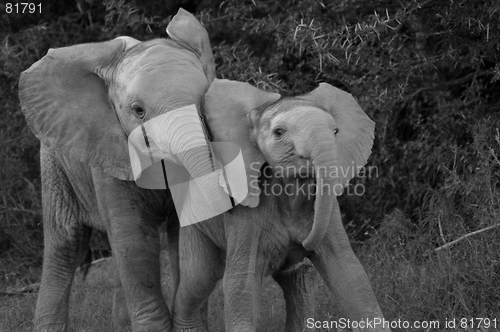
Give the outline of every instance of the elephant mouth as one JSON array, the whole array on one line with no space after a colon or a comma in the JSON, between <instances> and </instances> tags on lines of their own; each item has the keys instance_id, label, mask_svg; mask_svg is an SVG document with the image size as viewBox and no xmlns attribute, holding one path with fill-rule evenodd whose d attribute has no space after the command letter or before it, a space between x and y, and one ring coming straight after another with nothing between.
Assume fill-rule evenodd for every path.
<instances>
[{"instance_id":1,"label":"elephant mouth","mask_svg":"<svg viewBox=\"0 0 500 332\"><path fill-rule=\"evenodd\" d=\"M314 179L315 177L315 168L312 163L308 160L305 160L301 162L300 161L295 164L296 165L291 166L287 166L287 172L288 176L293 178L308 179Z\"/></svg>"}]
</instances>

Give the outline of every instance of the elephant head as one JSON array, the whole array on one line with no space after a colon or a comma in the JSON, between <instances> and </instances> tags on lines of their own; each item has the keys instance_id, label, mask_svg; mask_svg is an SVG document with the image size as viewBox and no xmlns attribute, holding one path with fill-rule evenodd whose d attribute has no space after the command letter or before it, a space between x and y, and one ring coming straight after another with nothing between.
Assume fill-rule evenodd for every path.
<instances>
[{"instance_id":1,"label":"elephant head","mask_svg":"<svg viewBox=\"0 0 500 332\"><path fill-rule=\"evenodd\" d=\"M188 154L184 154L187 137L205 140L205 134L200 128L200 120L197 114L202 104L204 96L215 76L215 66L207 32L198 20L181 8L166 29L171 39L158 39L142 42L130 37L121 37L105 42L84 44L53 49L21 75L19 86L20 101L29 126L41 143L50 149L56 150L122 180L139 180L132 170L127 139L135 129L139 129L150 120L175 110L191 110L179 114L177 122L166 129L167 123L151 126L164 132L148 132L152 140L142 139L154 149L153 142L158 143L156 147L167 154L177 154L178 162L186 167L191 174L199 171L199 160Z\"/></svg>"},{"instance_id":2,"label":"elephant head","mask_svg":"<svg viewBox=\"0 0 500 332\"><path fill-rule=\"evenodd\" d=\"M351 95L328 84L324 83L310 93L295 97L280 98L279 94L262 91L246 83L223 80L214 80L205 98L205 109L207 121L213 135L214 141L225 141L237 143L242 150L249 187L248 206L258 206L259 196L258 178L262 165L266 162L272 167L286 169L291 177L314 177L316 181L316 192L314 219L311 232L301 243L308 250L314 250L320 242L328 227L333 209L338 210L335 195L340 195L350 179L356 175L360 167L364 166L370 153L374 137L374 123L364 112ZM338 218L340 214L334 213Z\"/></svg>"}]
</instances>

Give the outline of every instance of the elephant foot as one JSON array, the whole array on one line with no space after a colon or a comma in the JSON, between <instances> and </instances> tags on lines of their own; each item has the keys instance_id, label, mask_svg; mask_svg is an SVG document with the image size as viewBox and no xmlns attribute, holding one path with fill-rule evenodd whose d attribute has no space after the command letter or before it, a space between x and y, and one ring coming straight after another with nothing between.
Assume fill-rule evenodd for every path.
<instances>
[{"instance_id":1,"label":"elephant foot","mask_svg":"<svg viewBox=\"0 0 500 332\"><path fill-rule=\"evenodd\" d=\"M193 328L176 328L175 327L174 332L208 332L208 330L206 328L202 327L197 327Z\"/></svg>"},{"instance_id":2,"label":"elephant foot","mask_svg":"<svg viewBox=\"0 0 500 332\"><path fill-rule=\"evenodd\" d=\"M41 326L35 326L33 330L35 332L66 332L67 330L67 325L64 323L60 323L62 324L53 324Z\"/></svg>"}]
</instances>

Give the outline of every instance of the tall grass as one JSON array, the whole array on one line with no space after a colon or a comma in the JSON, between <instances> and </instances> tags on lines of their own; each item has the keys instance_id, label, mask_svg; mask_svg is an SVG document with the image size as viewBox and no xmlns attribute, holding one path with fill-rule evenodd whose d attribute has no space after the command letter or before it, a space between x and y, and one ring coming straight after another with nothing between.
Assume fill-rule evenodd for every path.
<instances>
[{"instance_id":1,"label":"tall grass","mask_svg":"<svg viewBox=\"0 0 500 332\"><path fill-rule=\"evenodd\" d=\"M423 218L415 224L400 210L395 210L385 218L375 234L361 250L360 255L367 265L373 283L385 310L391 318L401 317L406 320L438 320L442 322L455 318L498 318L500 293L500 252L498 244L500 240L500 163L499 159L500 139L497 122L490 119L478 123L474 129L474 141L466 151L455 147L453 163L446 173L445 184L441 189L427 192ZM463 163L464 156L473 154L478 162L473 170Z\"/></svg>"}]
</instances>

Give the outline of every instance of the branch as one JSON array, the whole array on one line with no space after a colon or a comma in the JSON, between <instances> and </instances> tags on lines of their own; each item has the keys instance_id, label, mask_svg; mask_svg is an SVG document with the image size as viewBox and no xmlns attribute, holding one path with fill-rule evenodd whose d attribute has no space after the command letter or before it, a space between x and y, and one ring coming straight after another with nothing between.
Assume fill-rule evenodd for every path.
<instances>
[{"instance_id":1,"label":"branch","mask_svg":"<svg viewBox=\"0 0 500 332\"><path fill-rule=\"evenodd\" d=\"M8 289L4 291L0 291L0 296L12 296L21 295L27 293L31 293L38 292L40 284L39 283L35 283L27 286L16 289Z\"/></svg>"},{"instance_id":2,"label":"branch","mask_svg":"<svg viewBox=\"0 0 500 332\"><path fill-rule=\"evenodd\" d=\"M500 224L495 224L485 228L469 233L457 239L447 243L433 250L436 252L449 247L459 242L460 241L472 236L483 232L500 226Z\"/></svg>"}]
</instances>

